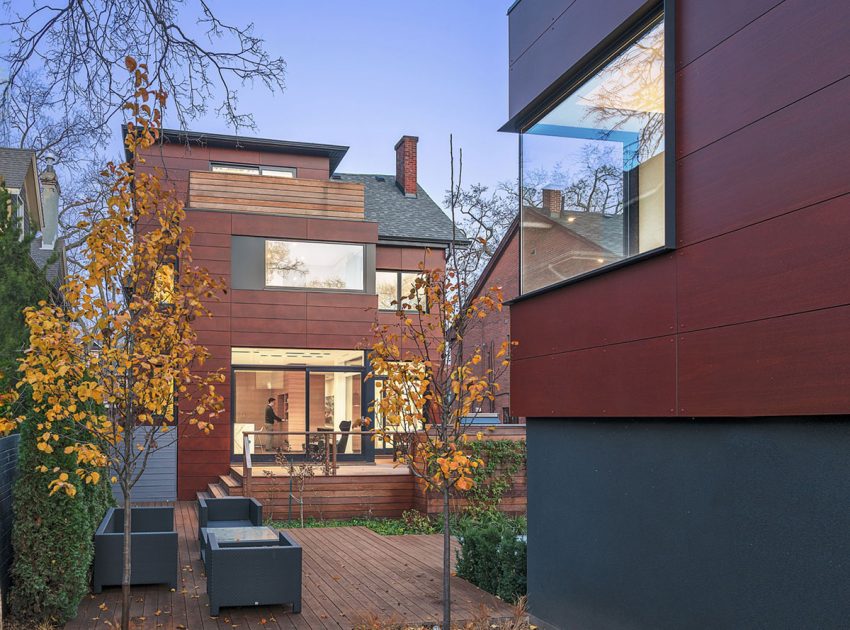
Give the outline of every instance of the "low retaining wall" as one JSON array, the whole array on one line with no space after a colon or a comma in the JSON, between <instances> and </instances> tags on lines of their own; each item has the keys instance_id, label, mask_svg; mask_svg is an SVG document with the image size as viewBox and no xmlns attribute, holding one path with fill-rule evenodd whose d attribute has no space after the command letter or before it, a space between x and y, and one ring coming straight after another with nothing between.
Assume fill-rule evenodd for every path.
<instances>
[{"instance_id":1,"label":"low retaining wall","mask_svg":"<svg viewBox=\"0 0 850 630\"><path fill-rule=\"evenodd\" d=\"M0 439L0 593L4 596L8 592L10 571L12 562L12 550L11 537L13 520L12 499L14 482L17 476L19 435L17 434Z\"/></svg>"},{"instance_id":2,"label":"low retaining wall","mask_svg":"<svg viewBox=\"0 0 850 630\"><path fill-rule=\"evenodd\" d=\"M505 514L520 515L527 513L527 494L526 469L524 467L511 477L511 488L503 494L498 509ZM501 440L524 441L526 437L526 425L494 425L490 427L471 426L466 432L472 436L479 432L483 434L483 440ZM413 507L422 513L433 515L442 514L442 496L436 492L425 492L423 480L416 479L417 488L414 494ZM461 511L469 504L461 492L451 498L451 507L453 513Z\"/></svg>"}]
</instances>

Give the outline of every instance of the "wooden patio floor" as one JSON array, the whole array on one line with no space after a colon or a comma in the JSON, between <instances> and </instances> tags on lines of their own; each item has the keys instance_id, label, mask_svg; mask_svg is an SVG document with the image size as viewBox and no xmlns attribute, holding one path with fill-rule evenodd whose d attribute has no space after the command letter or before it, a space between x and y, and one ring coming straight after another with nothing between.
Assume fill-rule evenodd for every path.
<instances>
[{"instance_id":1,"label":"wooden patio floor","mask_svg":"<svg viewBox=\"0 0 850 630\"><path fill-rule=\"evenodd\" d=\"M164 585L134 588L131 612L132 627L171 630L220 630L239 628L243 630L352 628L369 617L406 624L431 624L439 618L441 585L441 535L405 536L382 536L362 527L300 529L289 530L304 548L302 614L291 614L285 607L223 608L219 617L209 617L204 571L196 538L197 524L195 502L179 502L174 506L179 545L180 584L174 592ZM81 603L77 618L65 625L66 630L76 630L117 627L120 611L120 588L109 588L99 595L88 595ZM453 577L453 616L459 622L479 617L484 609L495 618L511 616L511 609L505 603L461 579Z\"/></svg>"}]
</instances>

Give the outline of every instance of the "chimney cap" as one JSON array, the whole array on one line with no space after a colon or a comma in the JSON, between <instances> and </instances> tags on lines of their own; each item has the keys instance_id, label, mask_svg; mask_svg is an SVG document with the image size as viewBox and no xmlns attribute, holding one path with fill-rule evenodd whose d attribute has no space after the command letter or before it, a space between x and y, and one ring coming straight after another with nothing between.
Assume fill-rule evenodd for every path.
<instances>
[{"instance_id":1,"label":"chimney cap","mask_svg":"<svg viewBox=\"0 0 850 630\"><path fill-rule=\"evenodd\" d=\"M410 135L403 135L394 146L394 150L398 150L399 146L407 140L410 140L418 144L419 137Z\"/></svg>"}]
</instances>

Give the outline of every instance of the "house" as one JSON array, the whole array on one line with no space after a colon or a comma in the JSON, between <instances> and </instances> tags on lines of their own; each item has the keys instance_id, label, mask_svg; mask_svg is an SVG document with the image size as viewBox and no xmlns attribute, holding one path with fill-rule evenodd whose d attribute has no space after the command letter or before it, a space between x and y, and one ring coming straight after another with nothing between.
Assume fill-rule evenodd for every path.
<instances>
[{"instance_id":1,"label":"house","mask_svg":"<svg viewBox=\"0 0 850 630\"><path fill-rule=\"evenodd\" d=\"M509 112L503 131L518 133L523 206L518 224L520 292L510 306L511 339L516 340L510 375L511 413L528 418L528 584L530 612L546 626L561 628L843 628L850 613L842 588L850 578L845 557L849 548L850 487L845 478L850 441L850 282L850 194L845 141L850 135L847 25L850 9L847 2L703 2L695 0L517 0L509 10Z\"/></svg>"},{"instance_id":2,"label":"house","mask_svg":"<svg viewBox=\"0 0 850 630\"><path fill-rule=\"evenodd\" d=\"M303 434L307 432L354 429L361 418L376 422L368 407L381 393L381 380L364 379L370 369L366 351L374 322L396 322L394 301L407 292L423 263L429 267L445 265L445 251L453 241L452 221L417 183L417 137L403 136L395 146L395 174L346 174L338 169L349 147L194 132L164 131L161 142L147 152L145 168L161 168L166 182L186 204L187 222L193 229L193 260L226 280L228 291L221 301L210 304L214 318L196 322L199 340L213 354L203 369L222 369L227 377L221 389L225 400L225 414L210 436L181 433L176 445L176 464L161 488L173 487L176 474L176 496L187 500L243 461L247 435L252 462L273 462L276 448L286 446L297 454L319 447ZM353 435L339 446L339 461L370 462L388 445ZM291 435L254 435L266 429L265 416L269 399L275 415L282 419L273 428ZM182 408L191 408L191 401L181 401Z\"/></svg>"},{"instance_id":3,"label":"house","mask_svg":"<svg viewBox=\"0 0 850 630\"><path fill-rule=\"evenodd\" d=\"M39 176L35 150L0 147L0 179L5 185L12 198L13 209L19 218L24 232L34 231L37 235L31 244L31 258L35 264L44 269L53 292L58 294L58 288L64 280L66 272L66 262L63 238L59 237L58 208L60 188L51 157L45 160L47 164L43 172Z\"/></svg>"}]
</instances>

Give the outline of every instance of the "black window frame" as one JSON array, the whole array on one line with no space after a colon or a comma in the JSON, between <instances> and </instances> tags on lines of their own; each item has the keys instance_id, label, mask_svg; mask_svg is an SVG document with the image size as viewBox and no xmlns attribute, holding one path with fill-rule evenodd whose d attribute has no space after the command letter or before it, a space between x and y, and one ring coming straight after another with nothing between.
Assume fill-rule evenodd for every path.
<instances>
[{"instance_id":1,"label":"black window frame","mask_svg":"<svg viewBox=\"0 0 850 630\"><path fill-rule=\"evenodd\" d=\"M402 284L402 274L407 274L417 276L422 275L422 272L407 270L385 269L376 269L376 280L375 284L377 293L377 273L391 273L396 275L396 306L393 308L381 308L380 303L380 294L379 296L378 311L386 313L395 313L401 311L407 313L429 313L429 306L427 296L425 296L425 309L421 311L417 309L401 309L402 302L402 294L401 290Z\"/></svg>"},{"instance_id":2,"label":"black window frame","mask_svg":"<svg viewBox=\"0 0 850 630\"><path fill-rule=\"evenodd\" d=\"M517 212L522 215L523 147L523 135L548 113L568 97L618 53L632 43L654 22L660 19L664 25L664 103L665 109L664 132L664 176L665 186L664 203L665 241L663 246L626 258L549 285L525 292L522 285L523 239L521 225L519 232L519 253L517 267L521 294L507 303L512 304L568 286L676 250L676 134L676 64L675 0L664 0L635 15L614 30L590 52L588 60L567 71L555 84L545 91L552 95L528 112L518 124L518 178L520 190Z\"/></svg>"}]
</instances>

